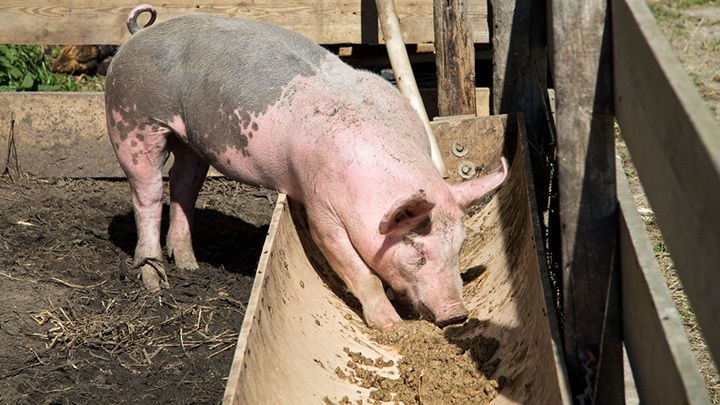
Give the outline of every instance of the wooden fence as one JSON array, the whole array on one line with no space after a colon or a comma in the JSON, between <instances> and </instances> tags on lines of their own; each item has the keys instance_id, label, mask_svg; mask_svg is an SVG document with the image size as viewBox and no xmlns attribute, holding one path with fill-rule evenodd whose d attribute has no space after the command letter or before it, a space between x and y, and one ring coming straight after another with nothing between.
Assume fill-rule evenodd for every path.
<instances>
[{"instance_id":1,"label":"wooden fence","mask_svg":"<svg viewBox=\"0 0 720 405\"><path fill-rule=\"evenodd\" d=\"M720 356L720 239L720 130L643 1L633 0L612 0L614 90L615 114L645 190L672 256L675 266L716 364ZM635 372L638 389L647 403L708 403L704 384L698 374L678 316L669 297L641 228L631 198L622 190L620 241L622 264L622 288L625 344ZM617 189L627 189L620 181Z\"/></svg>"},{"instance_id":2,"label":"wooden fence","mask_svg":"<svg viewBox=\"0 0 720 405\"><path fill-rule=\"evenodd\" d=\"M625 345L640 399L648 403L708 403L707 395L677 313L664 282L620 165L616 164L612 144L612 117L616 117L714 359L720 357L720 270L720 132L642 0L611 0L612 18L606 0L578 1L548 0L550 21L544 22L544 12L531 12L538 2L526 5L497 1L492 5L494 29L491 39L486 1L470 0L467 8L470 36L474 43L492 44L495 51L493 109L499 113L521 111L526 114L530 136L550 132L557 135L563 222L573 231L564 235L563 272L579 306L592 313L565 315L566 355L571 376L577 374L576 345L597 335L608 380L600 372L598 402L611 402L607 393L617 379L617 349L608 344L614 334ZM22 170L43 176L112 177L121 175L106 136L102 93L0 93L0 140L13 131ZM268 0L246 2L174 0L159 6L159 20L194 11L255 19L286 26L322 44L371 44L381 42L374 1L352 0L346 2L295 0L291 3ZM0 3L0 44L120 44L129 37L124 22L135 1L113 0L100 5L94 1L55 1L25 0ZM401 0L396 1L405 41L410 44L433 43L433 6L431 1ZM544 73L549 67L554 78L557 101L556 121L549 120ZM593 215L607 208L606 224L594 228L594 219L583 220L590 199L598 206ZM610 252L600 261L608 270L598 273L578 266L599 252ZM546 23L549 54L537 38L545 34ZM588 170L605 169L601 176Z\"/></svg>"}]
</instances>

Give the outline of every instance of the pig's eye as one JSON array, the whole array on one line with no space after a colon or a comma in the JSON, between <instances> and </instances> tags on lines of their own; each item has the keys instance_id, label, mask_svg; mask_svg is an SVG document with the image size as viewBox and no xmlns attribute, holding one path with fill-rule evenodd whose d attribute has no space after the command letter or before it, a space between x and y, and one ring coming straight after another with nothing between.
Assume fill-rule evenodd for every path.
<instances>
[{"instance_id":1,"label":"pig's eye","mask_svg":"<svg viewBox=\"0 0 720 405\"><path fill-rule=\"evenodd\" d=\"M426 264L426 260L425 257L422 257L418 260L417 265L419 267L420 267Z\"/></svg>"}]
</instances>

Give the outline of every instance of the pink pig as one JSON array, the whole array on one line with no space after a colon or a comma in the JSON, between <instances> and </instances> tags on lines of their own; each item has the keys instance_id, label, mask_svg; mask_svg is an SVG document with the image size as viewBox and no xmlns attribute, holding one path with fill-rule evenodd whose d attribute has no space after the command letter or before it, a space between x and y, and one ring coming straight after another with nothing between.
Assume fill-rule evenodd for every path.
<instances>
[{"instance_id":1,"label":"pink pig","mask_svg":"<svg viewBox=\"0 0 720 405\"><path fill-rule=\"evenodd\" d=\"M160 233L162 186L161 169L172 151L176 160L170 172L170 225L166 243L168 253L180 269L198 268L191 243L192 210L210 164L231 179L280 191L305 204L312 237L331 265L361 303L366 324L385 331L401 319L384 292L383 279L395 292L406 295L418 311L440 326L463 321L469 315L463 303L458 253L464 240L463 213L504 181L508 171L506 162L493 174L450 187L434 169L423 124L401 94L390 84L374 74L353 69L312 41L288 30L258 22L198 15L180 17L140 30L135 20L142 11L156 11L146 4L131 11L128 26L135 35L120 48L109 69L106 88L106 104L109 135L119 161L130 183L138 234L134 260L147 289L169 287L163 266Z\"/></svg>"}]
</instances>

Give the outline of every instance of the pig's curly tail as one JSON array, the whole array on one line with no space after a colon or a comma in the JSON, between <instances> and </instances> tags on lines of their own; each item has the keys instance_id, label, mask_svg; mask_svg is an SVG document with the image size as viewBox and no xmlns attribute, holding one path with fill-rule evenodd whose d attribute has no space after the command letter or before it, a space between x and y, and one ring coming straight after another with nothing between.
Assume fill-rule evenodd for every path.
<instances>
[{"instance_id":1,"label":"pig's curly tail","mask_svg":"<svg viewBox=\"0 0 720 405\"><path fill-rule=\"evenodd\" d=\"M156 9L151 5L147 4L143 4L136 7L129 13L127 21L127 26L131 34L134 34L141 30L137 22L137 17L144 12L150 12L151 14L150 20L148 22L143 28L150 26L154 23L156 19L157 13Z\"/></svg>"}]
</instances>

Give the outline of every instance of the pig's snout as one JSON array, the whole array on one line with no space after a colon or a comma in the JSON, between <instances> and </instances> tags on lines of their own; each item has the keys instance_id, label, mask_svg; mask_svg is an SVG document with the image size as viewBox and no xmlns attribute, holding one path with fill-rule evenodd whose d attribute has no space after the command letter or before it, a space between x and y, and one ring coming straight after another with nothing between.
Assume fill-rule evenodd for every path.
<instances>
[{"instance_id":1,"label":"pig's snout","mask_svg":"<svg viewBox=\"0 0 720 405\"><path fill-rule=\"evenodd\" d=\"M437 308L435 312L423 304L419 305L421 310L435 324L440 327L444 327L453 324L463 323L468 318L469 312L461 301L459 301L439 308Z\"/></svg>"}]
</instances>

